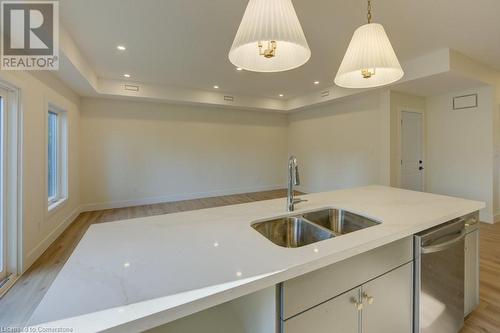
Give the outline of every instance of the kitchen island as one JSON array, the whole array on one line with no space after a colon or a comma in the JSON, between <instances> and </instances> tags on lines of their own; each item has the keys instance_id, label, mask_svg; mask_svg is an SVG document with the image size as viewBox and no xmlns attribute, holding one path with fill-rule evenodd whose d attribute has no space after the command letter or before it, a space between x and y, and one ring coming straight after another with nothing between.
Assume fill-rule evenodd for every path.
<instances>
[{"instance_id":1,"label":"kitchen island","mask_svg":"<svg viewBox=\"0 0 500 333\"><path fill-rule=\"evenodd\" d=\"M340 208L372 219L381 223L372 227L297 248L286 248L275 245L250 226L256 222L289 215L285 210L285 199L280 199L100 224L91 226L61 271L31 318L31 324L46 327L72 327L76 332L113 331L119 332L148 330L180 319L189 321L190 316L202 323L208 333L212 325L219 325L217 314L226 319L228 325L246 325L244 320L222 316L230 303L233 313L264 312L262 325L268 329L279 321L274 294L276 285L393 244L405 241L414 234L483 208L483 203L462 199L378 186L369 186L353 189L303 195L309 201L297 205L295 214L326 208ZM156 330L170 331L167 325ZM204 317L203 310L213 311Z\"/></svg>"}]
</instances>

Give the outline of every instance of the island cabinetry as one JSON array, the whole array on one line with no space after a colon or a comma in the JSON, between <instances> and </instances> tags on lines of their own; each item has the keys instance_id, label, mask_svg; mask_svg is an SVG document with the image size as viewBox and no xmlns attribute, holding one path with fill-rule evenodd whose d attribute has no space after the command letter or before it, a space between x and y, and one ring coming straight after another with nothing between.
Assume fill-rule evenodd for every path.
<instances>
[{"instance_id":1,"label":"island cabinetry","mask_svg":"<svg viewBox=\"0 0 500 333\"><path fill-rule=\"evenodd\" d=\"M311 330L318 333L335 332L344 333L355 332L372 333L385 332L412 333L413 303L413 244L412 237L406 238L340 262L330 266L282 283L279 288L281 328L282 333L297 333Z\"/></svg>"},{"instance_id":2,"label":"island cabinetry","mask_svg":"<svg viewBox=\"0 0 500 333\"><path fill-rule=\"evenodd\" d=\"M303 312L313 307L361 285L413 260L413 238L411 236L360 254L326 267L300 276L284 282L280 285L281 303L281 318L284 320Z\"/></svg>"},{"instance_id":3,"label":"island cabinetry","mask_svg":"<svg viewBox=\"0 0 500 333\"><path fill-rule=\"evenodd\" d=\"M408 263L369 282L359 287L349 291L293 317L283 322L282 333L301 333L311 331L318 333L372 333L389 332L412 333L413 302L412 293L412 263Z\"/></svg>"},{"instance_id":4,"label":"island cabinetry","mask_svg":"<svg viewBox=\"0 0 500 333\"><path fill-rule=\"evenodd\" d=\"M466 219L465 223L466 228L465 247L465 260L464 283L465 288L464 293L464 310L466 316L479 306L479 214L476 212L465 217Z\"/></svg>"},{"instance_id":5,"label":"island cabinetry","mask_svg":"<svg viewBox=\"0 0 500 333\"><path fill-rule=\"evenodd\" d=\"M326 267L286 281L278 285L241 297L150 330L149 333L190 333L194 332L215 333L225 332L238 333L303 333L308 332L323 333L373 333L388 332L411 333L412 321L413 269L413 240L411 236L354 256Z\"/></svg>"}]
</instances>

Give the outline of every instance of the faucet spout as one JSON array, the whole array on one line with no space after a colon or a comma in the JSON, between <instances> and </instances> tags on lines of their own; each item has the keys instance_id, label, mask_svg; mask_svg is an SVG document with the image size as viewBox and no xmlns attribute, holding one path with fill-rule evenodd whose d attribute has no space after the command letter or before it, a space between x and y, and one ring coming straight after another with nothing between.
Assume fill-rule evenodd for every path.
<instances>
[{"instance_id":1,"label":"faucet spout","mask_svg":"<svg viewBox=\"0 0 500 333\"><path fill-rule=\"evenodd\" d=\"M308 200L298 198L294 198L294 193L293 186L300 185L300 180L298 166L297 158L292 155L288 161L288 166L287 199L287 211L294 211L295 204Z\"/></svg>"}]
</instances>

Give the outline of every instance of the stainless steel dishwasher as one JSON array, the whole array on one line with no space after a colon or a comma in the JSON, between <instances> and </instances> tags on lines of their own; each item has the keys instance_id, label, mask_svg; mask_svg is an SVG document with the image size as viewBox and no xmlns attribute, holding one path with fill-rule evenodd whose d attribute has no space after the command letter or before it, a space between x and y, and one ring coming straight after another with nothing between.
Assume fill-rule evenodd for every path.
<instances>
[{"instance_id":1,"label":"stainless steel dishwasher","mask_svg":"<svg viewBox=\"0 0 500 333\"><path fill-rule=\"evenodd\" d=\"M458 333L463 326L464 322L464 254L465 222L464 218L458 218L447 223L415 235L415 298L415 316L414 321L415 333Z\"/></svg>"}]
</instances>

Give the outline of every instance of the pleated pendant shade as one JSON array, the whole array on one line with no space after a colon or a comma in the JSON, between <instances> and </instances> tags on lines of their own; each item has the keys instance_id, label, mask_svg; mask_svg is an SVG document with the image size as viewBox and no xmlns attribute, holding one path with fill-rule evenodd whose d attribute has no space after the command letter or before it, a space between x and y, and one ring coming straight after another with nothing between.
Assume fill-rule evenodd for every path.
<instances>
[{"instance_id":1,"label":"pleated pendant shade","mask_svg":"<svg viewBox=\"0 0 500 333\"><path fill-rule=\"evenodd\" d=\"M339 86L349 88L371 88L389 84L399 80L403 77L404 73L385 31L382 25L375 23L369 23L360 27L355 31L342 62L335 79L335 83Z\"/></svg>"},{"instance_id":2,"label":"pleated pendant shade","mask_svg":"<svg viewBox=\"0 0 500 333\"><path fill-rule=\"evenodd\" d=\"M248 4L242 20L229 53L229 59L231 63L246 70L260 72L277 72L289 70L299 67L307 62L312 55L291 0L250 0ZM262 54L262 50L271 47L271 42L275 42L275 51L271 56L267 57Z\"/></svg>"}]
</instances>

